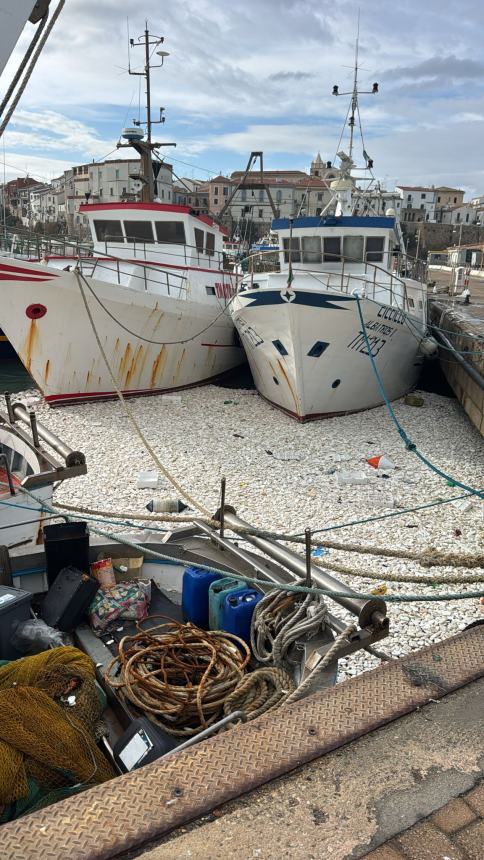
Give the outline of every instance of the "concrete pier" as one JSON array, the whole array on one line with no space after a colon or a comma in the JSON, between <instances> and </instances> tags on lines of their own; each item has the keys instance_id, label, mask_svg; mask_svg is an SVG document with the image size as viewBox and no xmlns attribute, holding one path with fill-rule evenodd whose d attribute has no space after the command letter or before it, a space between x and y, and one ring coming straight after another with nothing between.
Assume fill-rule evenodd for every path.
<instances>
[{"instance_id":1,"label":"concrete pier","mask_svg":"<svg viewBox=\"0 0 484 860\"><path fill-rule=\"evenodd\" d=\"M429 306L429 316L432 324L442 331L444 336L457 351L474 372L469 373L462 362L443 343L439 351L439 357L444 374L470 419L480 432L484 436L484 389L478 379L484 377L484 280L471 277L469 283L470 301L468 305L460 303L458 299L444 291L450 280L449 272L431 271L431 278L436 281L438 293L430 297Z\"/></svg>"}]
</instances>

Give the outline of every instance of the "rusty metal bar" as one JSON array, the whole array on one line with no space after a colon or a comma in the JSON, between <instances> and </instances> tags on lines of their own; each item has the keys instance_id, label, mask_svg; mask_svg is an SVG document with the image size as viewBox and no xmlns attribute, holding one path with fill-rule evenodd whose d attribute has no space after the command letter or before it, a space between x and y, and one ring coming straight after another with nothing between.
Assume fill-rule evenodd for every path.
<instances>
[{"instance_id":1,"label":"rusty metal bar","mask_svg":"<svg viewBox=\"0 0 484 860\"><path fill-rule=\"evenodd\" d=\"M9 488L10 495L15 497L15 489L12 478L9 461L6 454L2 453L0 456L0 462L3 462L5 467L5 471Z\"/></svg>"}]
</instances>

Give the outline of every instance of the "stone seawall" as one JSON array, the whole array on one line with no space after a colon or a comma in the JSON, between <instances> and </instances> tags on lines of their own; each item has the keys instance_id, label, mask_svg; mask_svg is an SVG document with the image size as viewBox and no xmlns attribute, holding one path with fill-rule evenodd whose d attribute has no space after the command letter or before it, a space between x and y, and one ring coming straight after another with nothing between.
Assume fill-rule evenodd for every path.
<instances>
[{"instance_id":1,"label":"stone seawall","mask_svg":"<svg viewBox=\"0 0 484 860\"><path fill-rule=\"evenodd\" d=\"M484 319L473 306L450 307L448 302L440 300L430 300L429 305L429 314L431 323L442 330L444 335L459 352L468 364L484 378L484 345L482 341L476 340L476 336L484 337ZM438 350L440 361L445 376L470 419L483 436L484 434L484 388L480 386L478 381L470 375L450 350L442 347Z\"/></svg>"}]
</instances>

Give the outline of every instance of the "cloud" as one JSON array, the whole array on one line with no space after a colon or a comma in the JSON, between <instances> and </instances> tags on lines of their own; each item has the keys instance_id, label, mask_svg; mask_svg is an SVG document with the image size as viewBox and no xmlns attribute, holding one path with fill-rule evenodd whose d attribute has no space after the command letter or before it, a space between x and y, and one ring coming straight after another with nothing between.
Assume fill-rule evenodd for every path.
<instances>
[{"instance_id":1,"label":"cloud","mask_svg":"<svg viewBox=\"0 0 484 860\"><path fill-rule=\"evenodd\" d=\"M396 79L410 79L419 80L428 79L455 80L484 79L484 63L466 58L460 59L453 55L431 57L414 65L408 66L402 66L386 70L383 74L385 79L389 80Z\"/></svg>"},{"instance_id":2,"label":"cloud","mask_svg":"<svg viewBox=\"0 0 484 860\"><path fill-rule=\"evenodd\" d=\"M276 81L301 80L314 78L313 74L301 71L282 71L280 72L274 73L269 76L269 80Z\"/></svg>"}]
</instances>

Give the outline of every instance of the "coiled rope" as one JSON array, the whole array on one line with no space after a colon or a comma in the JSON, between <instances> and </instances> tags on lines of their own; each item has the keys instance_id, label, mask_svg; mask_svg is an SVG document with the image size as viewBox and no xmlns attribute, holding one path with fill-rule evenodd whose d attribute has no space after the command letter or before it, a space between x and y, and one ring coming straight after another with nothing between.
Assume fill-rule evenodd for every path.
<instances>
[{"instance_id":1,"label":"coiled rope","mask_svg":"<svg viewBox=\"0 0 484 860\"><path fill-rule=\"evenodd\" d=\"M302 600L296 595L289 595L277 589L271 591L262 598L255 607L251 625L251 649L257 661L263 663L271 663L281 668L287 666L289 650L296 640L304 636L315 635L325 622L328 609L322 597L316 598L311 595Z\"/></svg>"},{"instance_id":2,"label":"coiled rope","mask_svg":"<svg viewBox=\"0 0 484 860\"><path fill-rule=\"evenodd\" d=\"M118 647L118 653L106 668L104 677L109 686L122 692L127 699L145 712L169 734L178 737L191 737L221 719L227 699L242 678L250 658L250 651L245 642L232 634L221 631L204 631L191 624L181 624L170 619L148 628L137 625L139 633L122 639ZM153 620L158 616L151 616L142 623Z\"/></svg>"}]
</instances>

